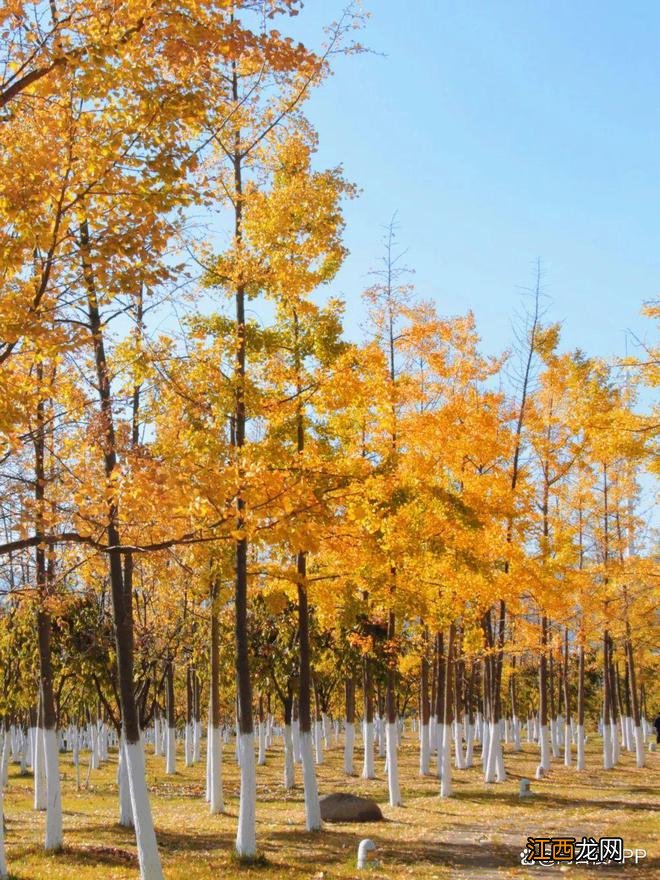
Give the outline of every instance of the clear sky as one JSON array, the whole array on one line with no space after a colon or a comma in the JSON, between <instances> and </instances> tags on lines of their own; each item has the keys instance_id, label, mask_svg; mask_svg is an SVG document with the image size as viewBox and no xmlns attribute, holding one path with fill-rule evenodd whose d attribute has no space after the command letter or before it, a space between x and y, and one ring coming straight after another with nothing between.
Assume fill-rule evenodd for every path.
<instances>
[{"instance_id":1,"label":"clear sky","mask_svg":"<svg viewBox=\"0 0 660 880\"><path fill-rule=\"evenodd\" d=\"M346 207L346 242L352 253L332 289L349 303L348 330L355 336L360 315L359 293L379 255L380 228L397 210L400 242L409 248L406 261L416 271L415 284L421 297L434 299L443 315L474 309L487 352L511 345L511 321L520 304L520 288L532 284L532 261L541 256L545 269L545 290L551 299L548 318L564 321L564 346L602 355L623 354L626 328L649 340L654 333L650 320L638 316L642 301L657 298L660 287L660 89L660 6L656 0L453 0L368 0L369 23L358 39L379 53L337 59L334 76L316 92L307 110L320 133L320 165L344 165L345 174L363 190L359 199ZM309 0L290 30L312 45L318 45L320 27L341 12L341 0Z\"/></svg>"}]
</instances>

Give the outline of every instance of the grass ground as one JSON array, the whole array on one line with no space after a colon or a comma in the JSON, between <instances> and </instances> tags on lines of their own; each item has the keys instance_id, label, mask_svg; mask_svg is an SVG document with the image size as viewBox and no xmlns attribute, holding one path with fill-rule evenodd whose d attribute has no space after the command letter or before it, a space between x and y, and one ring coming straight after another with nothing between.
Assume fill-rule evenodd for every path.
<instances>
[{"instance_id":1,"label":"grass ground","mask_svg":"<svg viewBox=\"0 0 660 880\"><path fill-rule=\"evenodd\" d=\"M389 808L383 759L377 759L377 779L369 781L344 777L341 748L330 749L318 771L321 794L344 790L373 797L380 803L387 822L376 824L326 825L321 833L305 833L302 787L287 796L281 787L282 757L280 742L269 752L267 766L258 767L258 843L264 856L263 865L238 865L232 857L238 802L238 775L232 746L224 746L225 815L210 817L204 798L205 763L185 769L180 755L176 777L164 776L164 759L148 756L147 775L166 880L198 880L202 878L316 880L336 880L366 876L354 867L358 842L368 835L376 844L380 866L369 873L372 877L442 880L453 878L556 878L567 874L576 879L624 875L646 880L660 876L657 812L660 753L647 754L649 767L637 771L632 756L625 753L617 769L602 771L599 739L588 743L587 771L579 774L555 760L548 778L531 784L536 795L528 800L518 799L519 777L534 778L538 750L527 744L519 755L504 747L508 781L497 785L484 785L479 767L454 773L454 798L439 799L437 778L419 778L416 737L408 732L400 752L403 807ZM18 767L12 766L5 800L7 859L12 878L21 880L134 880L139 876L133 834L117 825L116 754L100 771L92 771L89 790L76 791L69 755L62 757L65 849L49 856L42 851L44 814L32 811L32 777L20 777ZM637 867L522 867L519 856L528 836L622 836L627 847L647 849L648 855Z\"/></svg>"}]
</instances>

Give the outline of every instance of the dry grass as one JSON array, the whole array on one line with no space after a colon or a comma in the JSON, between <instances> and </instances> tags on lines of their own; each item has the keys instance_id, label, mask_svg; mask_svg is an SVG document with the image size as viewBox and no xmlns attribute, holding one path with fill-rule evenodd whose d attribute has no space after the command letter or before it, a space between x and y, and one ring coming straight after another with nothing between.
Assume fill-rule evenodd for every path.
<instances>
[{"instance_id":1,"label":"dry grass","mask_svg":"<svg viewBox=\"0 0 660 880\"><path fill-rule=\"evenodd\" d=\"M418 776L416 739L408 732L400 753L403 807L388 808L383 759L377 759L377 779L370 781L343 776L341 748L331 748L318 772L321 794L342 790L373 796L381 805L387 822L378 824L327 825L321 833L305 833L302 789L286 796L281 785L282 757L280 742L269 752L267 766L258 768L258 844L265 858L261 866L241 866L232 857L238 800L238 776L232 746L224 746L225 815L210 817L204 798L204 763L186 770L179 755L179 772L173 777L164 776L164 759L148 756L148 779L166 878L173 880L272 878L329 880L365 876L354 867L358 841L367 835L376 842L381 866L369 874L379 878L493 878L560 877L559 868L521 868L518 857L528 835L622 836L627 846L646 848L649 857L636 868L563 868L574 878L625 874L645 880L658 875L657 821L653 817L658 795L658 754L648 754L649 768L636 770L632 756L625 754L618 768L605 773L600 767L599 742L589 742L588 771L579 775L556 760L547 779L531 783L536 797L521 801L517 795L520 776L532 778L538 758L536 749L525 744L523 753L515 755L506 747L507 783L485 786L478 768L454 772L454 798L439 799L437 779ZM103 769L92 772L90 791L76 792L70 756L62 756L65 847L61 853L47 856L42 849L44 814L32 811L32 778L18 776L18 767L12 767L5 799L7 859L14 880L135 880L138 874L133 833L117 825L116 756Z\"/></svg>"}]
</instances>

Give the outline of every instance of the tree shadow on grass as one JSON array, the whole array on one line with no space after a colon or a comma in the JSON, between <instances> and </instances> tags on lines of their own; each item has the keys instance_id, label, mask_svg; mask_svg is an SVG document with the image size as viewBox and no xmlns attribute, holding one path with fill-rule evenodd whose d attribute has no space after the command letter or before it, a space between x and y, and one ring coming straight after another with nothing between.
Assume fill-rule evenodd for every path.
<instances>
[{"instance_id":1,"label":"tree shadow on grass","mask_svg":"<svg viewBox=\"0 0 660 880\"><path fill-rule=\"evenodd\" d=\"M400 841L389 838L380 833L382 827L379 822L378 827L351 831L336 828L316 834L291 835L284 832L271 832L266 848L268 852L285 850L288 860L316 866L356 859L358 843L365 837L369 837L376 845L376 857L385 867L392 862L412 866L421 862L466 869L501 868L513 869L520 864L520 846L491 843L482 846L477 843L453 842L447 840L429 841Z\"/></svg>"},{"instance_id":2,"label":"tree shadow on grass","mask_svg":"<svg viewBox=\"0 0 660 880\"><path fill-rule=\"evenodd\" d=\"M495 800L501 803L507 803L511 806L530 807L536 806L564 808L568 807L588 809L592 808L631 811L649 811L654 809L654 805L649 802L637 802L609 799L576 799L560 795L547 791L534 790L531 799L520 799L516 792L498 792L494 791L474 792L457 792L455 796L457 800L484 802L491 805Z\"/></svg>"},{"instance_id":3,"label":"tree shadow on grass","mask_svg":"<svg viewBox=\"0 0 660 880\"><path fill-rule=\"evenodd\" d=\"M227 853L233 851L235 842L235 832L219 830L207 833L192 833L185 831L178 832L156 828L156 833L159 849L169 853L184 851L193 852L208 852L216 850Z\"/></svg>"},{"instance_id":4,"label":"tree shadow on grass","mask_svg":"<svg viewBox=\"0 0 660 880\"><path fill-rule=\"evenodd\" d=\"M51 854L53 858L69 863L91 866L102 865L115 866L138 865L137 852L118 847L97 845L81 845L66 845L57 852ZM43 847L37 844L31 844L25 846L13 847L12 854L14 860L44 855Z\"/></svg>"},{"instance_id":5,"label":"tree shadow on grass","mask_svg":"<svg viewBox=\"0 0 660 880\"><path fill-rule=\"evenodd\" d=\"M88 866L104 865L109 866L115 866L138 865L137 853L119 847L95 845L82 845L77 847L67 846L62 849L59 855L68 862Z\"/></svg>"}]
</instances>

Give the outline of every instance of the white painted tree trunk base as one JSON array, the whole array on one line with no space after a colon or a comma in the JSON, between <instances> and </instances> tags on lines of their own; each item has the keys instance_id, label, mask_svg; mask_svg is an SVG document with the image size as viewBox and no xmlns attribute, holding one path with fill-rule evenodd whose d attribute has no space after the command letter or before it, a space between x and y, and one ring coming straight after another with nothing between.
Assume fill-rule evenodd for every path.
<instances>
[{"instance_id":1,"label":"white painted tree trunk base","mask_svg":"<svg viewBox=\"0 0 660 880\"><path fill-rule=\"evenodd\" d=\"M187 722L185 727L184 742L184 763L187 768L193 765L194 739L193 726L191 722Z\"/></svg>"},{"instance_id":2,"label":"white painted tree trunk base","mask_svg":"<svg viewBox=\"0 0 660 880\"><path fill-rule=\"evenodd\" d=\"M449 797L453 795L452 776L451 751L451 725L442 723L439 727L441 729L442 745L441 751L442 755L441 770L440 797Z\"/></svg>"},{"instance_id":3,"label":"white painted tree trunk base","mask_svg":"<svg viewBox=\"0 0 660 880\"><path fill-rule=\"evenodd\" d=\"M465 724L466 736L466 746L465 765L466 769L472 768L474 760L474 744L475 734L474 727L468 720Z\"/></svg>"},{"instance_id":4,"label":"white painted tree trunk base","mask_svg":"<svg viewBox=\"0 0 660 880\"><path fill-rule=\"evenodd\" d=\"M559 723L557 719L551 719L550 724L550 742L552 754L552 757L555 758L559 757L558 739L558 735Z\"/></svg>"},{"instance_id":5,"label":"white painted tree trunk base","mask_svg":"<svg viewBox=\"0 0 660 880\"><path fill-rule=\"evenodd\" d=\"M242 858L254 858L256 854L256 770L254 748L254 733L238 733L240 764L240 796L236 848L237 855Z\"/></svg>"},{"instance_id":6,"label":"white painted tree trunk base","mask_svg":"<svg viewBox=\"0 0 660 880\"><path fill-rule=\"evenodd\" d=\"M322 722L318 720L314 722L314 738L315 758L316 764L320 765L324 763L323 740L323 735Z\"/></svg>"},{"instance_id":7,"label":"white painted tree trunk base","mask_svg":"<svg viewBox=\"0 0 660 880\"><path fill-rule=\"evenodd\" d=\"M373 722L369 722L363 721L363 752L364 750L362 777L366 779L371 779L375 778L374 758L374 729Z\"/></svg>"},{"instance_id":8,"label":"white painted tree trunk base","mask_svg":"<svg viewBox=\"0 0 660 880\"><path fill-rule=\"evenodd\" d=\"M613 752L611 740L611 732L609 724L604 724L602 729L603 747L603 768L607 770L613 768Z\"/></svg>"},{"instance_id":9,"label":"white painted tree trunk base","mask_svg":"<svg viewBox=\"0 0 660 880\"><path fill-rule=\"evenodd\" d=\"M222 813L224 810L223 787L222 768L222 735L220 727L211 727L209 729L209 738L207 746L209 755L209 797L210 813L213 815Z\"/></svg>"},{"instance_id":10,"label":"white painted tree trunk base","mask_svg":"<svg viewBox=\"0 0 660 880\"><path fill-rule=\"evenodd\" d=\"M442 777L443 766L444 732L444 725L438 721L435 722L434 733L437 767L437 775L439 779Z\"/></svg>"},{"instance_id":11,"label":"white painted tree trunk base","mask_svg":"<svg viewBox=\"0 0 660 880\"><path fill-rule=\"evenodd\" d=\"M551 765L550 744L550 734L547 725L541 725L539 731L540 761L540 765L545 772L549 771Z\"/></svg>"},{"instance_id":12,"label":"white painted tree trunk base","mask_svg":"<svg viewBox=\"0 0 660 880\"><path fill-rule=\"evenodd\" d=\"M3 794L3 786L0 784L0 880L7 880L8 876L5 853L4 830Z\"/></svg>"},{"instance_id":13,"label":"white painted tree trunk base","mask_svg":"<svg viewBox=\"0 0 660 880\"><path fill-rule=\"evenodd\" d=\"M199 720L195 719L193 723L193 764L199 763L201 758L201 738L202 726Z\"/></svg>"},{"instance_id":14,"label":"white painted tree trunk base","mask_svg":"<svg viewBox=\"0 0 660 880\"><path fill-rule=\"evenodd\" d=\"M397 806L401 805L401 795L399 782L398 761L397 745L398 741L397 728L396 722L392 723L388 722L386 726L386 754L388 781L388 786L389 802L390 806Z\"/></svg>"},{"instance_id":15,"label":"white painted tree trunk base","mask_svg":"<svg viewBox=\"0 0 660 880\"><path fill-rule=\"evenodd\" d=\"M300 742L302 762L306 820L306 831L316 831L321 829L321 817L317 781L312 746L311 732L300 732Z\"/></svg>"},{"instance_id":16,"label":"white painted tree trunk base","mask_svg":"<svg viewBox=\"0 0 660 880\"><path fill-rule=\"evenodd\" d=\"M644 739L640 725L639 726L634 727L634 742L636 757L636 764L637 768L643 768L645 765Z\"/></svg>"},{"instance_id":17,"label":"white painted tree trunk base","mask_svg":"<svg viewBox=\"0 0 660 880\"><path fill-rule=\"evenodd\" d=\"M430 733L428 724L422 724L420 728L420 739L419 772L421 776L426 776L430 775Z\"/></svg>"},{"instance_id":18,"label":"white painted tree trunk base","mask_svg":"<svg viewBox=\"0 0 660 880\"><path fill-rule=\"evenodd\" d=\"M576 765L576 770L581 771L585 770L586 763L585 760L585 738L584 725L577 725L576 732L576 744L577 748Z\"/></svg>"},{"instance_id":19,"label":"white painted tree trunk base","mask_svg":"<svg viewBox=\"0 0 660 880\"><path fill-rule=\"evenodd\" d=\"M620 743L618 726L615 722L610 725L610 738L612 754L612 760L613 766L618 763L620 756Z\"/></svg>"},{"instance_id":20,"label":"white painted tree trunk base","mask_svg":"<svg viewBox=\"0 0 660 880\"><path fill-rule=\"evenodd\" d=\"M290 725L286 724L284 728L284 765L283 776L284 788L288 791L293 789L295 785L295 770L294 751L292 729Z\"/></svg>"},{"instance_id":21,"label":"white painted tree trunk base","mask_svg":"<svg viewBox=\"0 0 660 880\"><path fill-rule=\"evenodd\" d=\"M128 772L125 750L125 744L122 736L119 749L117 777L119 794L119 825L123 827L134 827Z\"/></svg>"},{"instance_id":22,"label":"white painted tree trunk base","mask_svg":"<svg viewBox=\"0 0 660 880\"><path fill-rule=\"evenodd\" d=\"M294 762L299 765L302 761L300 742L300 731L299 720L292 720L292 733L294 756Z\"/></svg>"},{"instance_id":23,"label":"white painted tree trunk base","mask_svg":"<svg viewBox=\"0 0 660 880\"><path fill-rule=\"evenodd\" d=\"M480 758L484 774L485 774L487 765L488 757L489 725L484 721L481 727L481 734L480 738L481 746Z\"/></svg>"},{"instance_id":24,"label":"white painted tree trunk base","mask_svg":"<svg viewBox=\"0 0 660 880\"><path fill-rule=\"evenodd\" d=\"M344 758L344 771L346 775L353 775L354 771L354 753L355 731L355 726L353 722L345 722Z\"/></svg>"},{"instance_id":25,"label":"white painted tree trunk base","mask_svg":"<svg viewBox=\"0 0 660 880\"><path fill-rule=\"evenodd\" d=\"M484 744L482 750L482 758L484 774L484 782L493 784L496 780L496 745L499 733L496 725L493 721L484 722Z\"/></svg>"},{"instance_id":26,"label":"white painted tree trunk base","mask_svg":"<svg viewBox=\"0 0 660 880\"><path fill-rule=\"evenodd\" d=\"M172 775L176 773L176 737L174 728L168 726L166 736L166 775Z\"/></svg>"},{"instance_id":27,"label":"white painted tree trunk base","mask_svg":"<svg viewBox=\"0 0 660 880\"><path fill-rule=\"evenodd\" d=\"M30 771L34 771L35 757L36 728L30 727L28 730L28 745L27 766Z\"/></svg>"},{"instance_id":28,"label":"white painted tree trunk base","mask_svg":"<svg viewBox=\"0 0 660 880\"><path fill-rule=\"evenodd\" d=\"M35 730L34 763L34 775L33 779L34 787L34 798L33 809L41 811L46 810L47 804L46 779L46 762L44 738L44 729L38 726Z\"/></svg>"},{"instance_id":29,"label":"white painted tree trunk base","mask_svg":"<svg viewBox=\"0 0 660 880\"><path fill-rule=\"evenodd\" d=\"M512 721L512 726L513 742L514 752L520 752L522 748L521 743L521 725L519 720L517 716L513 716Z\"/></svg>"},{"instance_id":30,"label":"white painted tree trunk base","mask_svg":"<svg viewBox=\"0 0 660 880\"><path fill-rule=\"evenodd\" d=\"M207 742L206 755L205 778L206 782L205 795L205 800L210 803L211 791L211 763L212 757L211 753L212 733L212 728L210 716L207 723Z\"/></svg>"},{"instance_id":31,"label":"white painted tree trunk base","mask_svg":"<svg viewBox=\"0 0 660 880\"><path fill-rule=\"evenodd\" d=\"M454 738L455 760L455 767L459 770L465 769L465 755L463 751L463 725L459 720L455 720L454 725Z\"/></svg>"},{"instance_id":32,"label":"white painted tree trunk base","mask_svg":"<svg viewBox=\"0 0 660 880\"><path fill-rule=\"evenodd\" d=\"M162 756L161 739L161 722L158 717L154 717L154 755L158 757Z\"/></svg>"},{"instance_id":33,"label":"white painted tree trunk base","mask_svg":"<svg viewBox=\"0 0 660 880\"><path fill-rule=\"evenodd\" d=\"M495 753L495 763L496 782L500 783L506 781L507 777L504 762L504 758L501 740L497 737Z\"/></svg>"},{"instance_id":34,"label":"white painted tree trunk base","mask_svg":"<svg viewBox=\"0 0 660 880\"><path fill-rule=\"evenodd\" d=\"M135 829L141 880L163 880L163 876L146 784L144 755L141 743L126 743L125 751Z\"/></svg>"},{"instance_id":35,"label":"white painted tree trunk base","mask_svg":"<svg viewBox=\"0 0 660 880\"><path fill-rule=\"evenodd\" d=\"M8 772L10 749L10 740L11 736L9 731L5 731L0 742L0 784L7 785L8 781Z\"/></svg>"}]
</instances>

